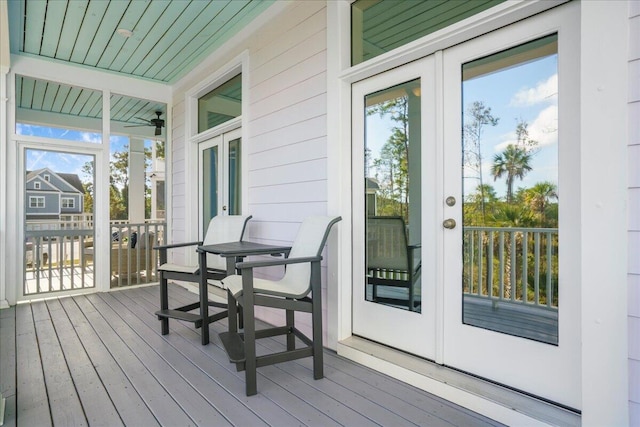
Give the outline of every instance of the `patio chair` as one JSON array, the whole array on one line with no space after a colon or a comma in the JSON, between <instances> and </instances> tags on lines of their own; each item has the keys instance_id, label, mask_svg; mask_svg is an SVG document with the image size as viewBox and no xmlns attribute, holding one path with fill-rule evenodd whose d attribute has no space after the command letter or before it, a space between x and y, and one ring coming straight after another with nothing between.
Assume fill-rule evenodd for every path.
<instances>
[{"instance_id":1,"label":"patio chair","mask_svg":"<svg viewBox=\"0 0 640 427\"><path fill-rule=\"evenodd\" d=\"M237 263L236 268L242 273L224 278L222 282L228 293L229 320L229 332L221 333L220 337L231 361L237 364L238 370L245 370L246 390L247 397L257 393L256 368L281 362L312 356L314 369L314 379L323 378L323 360L321 294L321 254L331 228L341 217L316 216L306 218L301 225L288 257L275 260L265 260L249 261ZM286 326L256 330L254 309L256 305L286 310ZM256 356L256 339L275 336L286 335L286 351ZM285 265L285 275L279 280L269 280L254 277L253 269L260 267L267 267ZM296 328L294 321L294 311L311 313L312 323L312 338L308 337ZM235 312L238 307L243 308L244 322L244 334L238 334L235 319ZM296 337L300 339L306 346L296 349Z\"/></svg>"},{"instance_id":2,"label":"patio chair","mask_svg":"<svg viewBox=\"0 0 640 427\"><path fill-rule=\"evenodd\" d=\"M372 216L367 218L367 284L371 286L372 301L385 304L400 306L405 306L412 311L421 303L415 297L415 283L422 263L414 261L414 251L420 248L420 245L408 245L406 227L403 217L396 216ZM401 290L396 288L406 289L406 293Z\"/></svg>"},{"instance_id":3,"label":"patio chair","mask_svg":"<svg viewBox=\"0 0 640 427\"><path fill-rule=\"evenodd\" d=\"M246 225L251 216L230 215L226 216L219 215L211 219L204 240L195 242L179 243L154 247L159 251L160 259L160 266L158 270L160 278L160 310L155 313L161 322L161 332L164 336L169 333L169 318L193 322L196 328L202 328L201 337L202 345L209 344L209 323L225 318L228 314L227 310L209 316L208 306L227 308L227 304L208 300L209 291L224 301L227 293L212 280L221 280L227 275L226 268L226 260L219 256L207 253L207 271L200 271L199 265L180 265L167 262L167 250L172 249L193 246L194 250L198 245L230 242L242 240ZM199 301L193 303L170 309L168 301L168 279L200 283L201 274L206 274L206 281L210 286L206 289L199 289ZM200 311L196 314L189 312L197 309Z\"/></svg>"}]
</instances>

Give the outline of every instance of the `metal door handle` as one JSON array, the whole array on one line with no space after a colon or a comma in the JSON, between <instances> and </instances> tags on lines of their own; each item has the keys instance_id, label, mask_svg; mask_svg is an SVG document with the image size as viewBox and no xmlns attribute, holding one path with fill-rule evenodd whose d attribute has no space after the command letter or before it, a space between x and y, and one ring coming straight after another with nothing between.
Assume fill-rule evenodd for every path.
<instances>
[{"instance_id":1,"label":"metal door handle","mask_svg":"<svg viewBox=\"0 0 640 427\"><path fill-rule=\"evenodd\" d=\"M443 227L449 229L451 229L455 228L456 224L456 222L454 219L450 218L443 221Z\"/></svg>"}]
</instances>

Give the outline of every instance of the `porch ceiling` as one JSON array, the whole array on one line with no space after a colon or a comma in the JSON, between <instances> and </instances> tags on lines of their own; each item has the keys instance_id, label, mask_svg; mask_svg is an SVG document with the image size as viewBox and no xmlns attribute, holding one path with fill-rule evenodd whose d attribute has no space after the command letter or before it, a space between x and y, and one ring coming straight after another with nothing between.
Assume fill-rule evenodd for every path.
<instances>
[{"instance_id":1,"label":"porch ceiling","mask_svg":"<svg viewBox=\"0 0 640 427\"><path fill-rule=\"evenodd\" d=\"M8 15L11 54L15 55L30 56L75 66L104 71L170 85L179 80L215 50L245 27L272 4L274 0L218 0L214 1L186 0L119 0L115 1L67 0L8 0ZM79 88L73 89L54 83L19 77L16 83L20 90L16 95L17 107L23 109L66 114L89 118L102 118L102 107L99 92ZM141 124L140 118L155 119L155 111L166 112L162 104L115 96L112 100L113 119L124 123ZM120 35L119 29L132 31L130 38ZM117 111L113 106L117 102Z\"/></svg>"}]
</instances>

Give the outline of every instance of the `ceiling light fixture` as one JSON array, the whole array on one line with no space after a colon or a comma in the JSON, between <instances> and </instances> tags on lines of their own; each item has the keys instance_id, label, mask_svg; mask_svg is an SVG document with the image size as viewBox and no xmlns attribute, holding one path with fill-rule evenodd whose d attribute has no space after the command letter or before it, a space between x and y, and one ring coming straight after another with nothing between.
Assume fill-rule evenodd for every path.
<instances>
[{"instance_id":1,"label":"ceiling light fixture","mask_svg":"<svg viewBox=\"0 0 640 427\"><path fill-rule=\"evenodd\" d=\"M128 38L132 36L133 34L134 33L130 30L122 28L118 28L116 31L118 34L126 38Z\"/></svg>"}]
</instances>

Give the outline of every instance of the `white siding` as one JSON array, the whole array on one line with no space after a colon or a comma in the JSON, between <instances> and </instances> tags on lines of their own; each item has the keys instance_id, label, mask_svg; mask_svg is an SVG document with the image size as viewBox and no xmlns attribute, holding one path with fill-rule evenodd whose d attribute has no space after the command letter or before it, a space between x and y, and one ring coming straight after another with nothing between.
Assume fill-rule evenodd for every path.
<instances>
[{"instance_id":1,"label":"white siding","mask_svg":"<svg viewBox=\"0 0 640 427\"><path fill-rule=\"evenodd\" d=\"M629 4L629 35L630 39L629 48L629 142L628 148L629 168L628 206L629 228L628 313L629 331L629 420L631 426L640 426L640 2L632 1Z\"/></svg>"},{"instance_id":2,"label":"white siding","mask_svg":"<svg viewBox=\"0 0 640 427\"><path fill-rule=\"evenodd\" d=\"M248 91L248 111L243 111L243 123L247 137L243 142L243 149L248 154L247 163L243 165L248 175L244 196L248 202L248 213L254 215L246 234L249 239L278 243L292 243L301 220L307 216L327 213L327 179L328 175L326 129L326 7L324 2L293 2L254 34L227 50L215 63L221 66L248 50ZM187 163L188 149L185 142L185 94L178 88L174 94L172 165L173 169L172 196L173 208L172 227L174 241L185 241L193 232L188 224L187 193L198 187L188 183ZM209 72L200 72L188 82L181 82L177 85L185 90L199 86L218 70L210 67ZM257 315L268 321L279 322L282 316L261 310ZM277 276L281 270L265 271L264 276ZM303 316L301 326L307 323L307 316Z\"/></svg>"}]
</instances>

